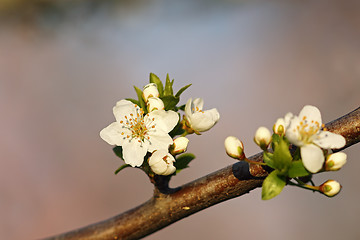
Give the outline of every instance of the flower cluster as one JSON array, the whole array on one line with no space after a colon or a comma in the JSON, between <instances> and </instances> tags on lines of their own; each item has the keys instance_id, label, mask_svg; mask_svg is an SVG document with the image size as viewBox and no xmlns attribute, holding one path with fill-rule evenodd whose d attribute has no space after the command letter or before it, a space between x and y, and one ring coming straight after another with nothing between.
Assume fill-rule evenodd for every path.
<instances>
[{"instance_id":1,"label":"flower cluster","mask_svg":"<svg viewBox=\"0 0 360 240\"><path fill-rule=\"evenodd\" d=\"M262 189L262 199L271 199L280 193L285 185L292 185L320 192L330 197L334 196L339 193L341 189L341 185L337 182L333 180L329 180L319 186L315 186L311 179L312 175L320 172L329 171L338 171L346 162L347 155L342 152L333 153L331 149L338 149L344 147L346 142L343 136L328 131L322 121L319 109L313 106L307 105L300 112L298 116L291 113L286 114L284 118L279 118L273 126L273 134L265 127L261 127L256 131L254 139L255 143L263 150L263 155L264 163L259 163L268 166L272 169L267 177L264 181ZM225 141L225 147L228 155L234 158L247 161L253 163L245 157L242 143L235 137L228 137ZM235 150L238 146L237 155Z\"/></svg>"},{"instance_id":2,"label":"flower cluster","mask_svg":"<svg viewBox=\"0 0 360 240\"><path fill-rule=\"evenodd\" d=\"M203 111L203 100L197 97L194 101L190 98L184 106L177 106L180 100L180 96L190 85L183 87L174 95L173 92L173 84L174 80L170 81L168 74L164 85L156 75L151 73L150 76L150 83L145 86L142 90L135 87L138 99L124 99L117 102L113 109L113 113L115 117L115 121L100 131L100 137L109 144L117 146L113 149L117 155L125 161L125 164L120 167L115 173L116 173L128 166L141 168L152 178L154 174L161 175L171 175L187 167L191 160L195 158L194 154L184 153L186 151L189 141L185 136L192 133L200 134L210 129L216 124L219 119L219 113L215 108L207 111ZM179 110L184 111L183 119L180 120Z\"/></svg>"}]
</instances>

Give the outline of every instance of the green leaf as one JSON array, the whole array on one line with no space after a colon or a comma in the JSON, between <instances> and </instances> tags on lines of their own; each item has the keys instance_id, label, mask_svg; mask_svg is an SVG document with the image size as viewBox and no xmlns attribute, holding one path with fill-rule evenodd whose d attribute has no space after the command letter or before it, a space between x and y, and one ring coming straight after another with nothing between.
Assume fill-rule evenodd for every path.
<instances>
[{"instance_id":1,"label":"green leaf","mask_svg":"<svg viewBox=\"0 0 360 240\"><path fill-rule=\"evenodd\" d=\"M142 108L145 113L147 112L146 106L142 96L142 92L143 93L141 89L140 89L135 86L134 87L134 88L137 94L140 108Z\"/></svg>"},{"instance_id":2,"label":"green leaf","mask_svg":"<svg viewBox=\"0 0 360 240\"><path fill-rule=\"evenodd\" d=\"M129 98L126 98L126 100L127 100L139 106L140 106L140 104L138 100L133 99Z\"/></svg>"},{"instance_id":3,"label":"green leaf","mask_svg":"<svg viewBox=\"0 0 360 240\"><path fill-rule=\"evenodd\" d=\"M183 87L176 93L175 97L180 97L181 94L188 88L193 84L189 84Z\"/></svg>"},{"instance_id":4,"label":"green leaf","mask_svg":"<svg viewBox=\"0 0 360 240\"><path fill-rule=\"evenodd\" d=\"M180 99L178 97L170 96L165 96L160 98L163 102L164 104L165 110L175 110L175 108Z\"/></svg>"},{"instance_id":5,"label":"green leaf","mask_svg":"<svg viewBox=\"0 0 360 240\"><path fill-rule=\"evenodd\" d=\"M272 148L274 151L276 147L280 141L281 137L277 134L274 133L272 136Z\"/></svg>"},{"instance_id":6,"label":"green leaf","mask_svg":"<svg viewBox=\"0 0 360 240\"><path fill-rule=\"evenodd\" d=\"M291 178L302 177L310 175L310 174L305 168L301 160L296 160L298 161L293 161L288 171L288 176Z\"/></svg>"},{"instance_id":7,"label":"green leaf","mask_svg":"<svg viewBox=\"0 0 360 240\"><path fill-rule=\"evenodd\" d=\"M263 159L266 164L270 167L274 169L275 169L275 167L273 159L273 153L267 152L264 151L263 155Z\"/></svg>"},{"instance_id":8,"label":"green leaf","mask_svg":"<svg viewBox=\"0 0 360 240\"><path fill-rule=\"evenodd\" d=\"M175 161L174 165L176 168L176 173L178 173L182 170L189 167L190 166L188 166L191 161L195 159L195 155L191 153L185 153L176 157L176 161Z\"/></svg>"},{"instance_id":9,"label":"green leaf","mask_svg":"<svg viewBox=\"0 0 360 240\"><path fill-rule=\"evenodd\" d=\"M121 146L117 146L113 148L113 151L116 155L117 156L123 160L123 150Z\"/></svg>"},{"instance_id":10,"label":"green leaf","mask_svg":"<svg viewBox=\"0 0 360 240\"><path fill-rule=\"evenodd\" d=\"M282 139L280 139L279 143L274 145L278 145L275 148L273 156L273 159L274 167L283 173L286 173L287 171L290 167L292 161L292 157L290 152L289 149L289 145Z\"/></svg>"},{"instance_id":11,"label":"green leaf","mask_svg":"<svg viewBox=\"0 0 360 240\"><path fill-rule=\"evenodd\" d=\"M169 74L167 74L165 86L164 92L164 96L173 96L173 86L172 88L174 80L170 81Z\"/></svg>"},{"instance_id":12,"label":"green leaf","mask_svg":"<svg viewBox=\"0 0 360 240\"><path fill-rule=\"evenodd\" d=\"M174 129L169 132L169 134L172 138L179 135L181 135L186 131L182 128L182 124L179 122L174 128Z\"/></svg>"},{"instance_id":13,"label":"green leaf","mask_svg":"<svg viewBox=\"0 0 360 240\"><path fill-rule=\"evenodd\" d=\"M275 170L269 174L265 179L262 186L262 200L268 200L273 198L279 194L280 194L286 184L286 180L284 176L279 176L279 171L277 170Z\"/></svg>"},{"instance_id":14,"label":"green leaf","mask_svg":"<svg viewBox=\"0 0 360 240\"><path fill-rule=\"evenodd\" d=\"M150 83L154 83L158 86L157 87L161 98L163 95L163 84L158 76L153 73L150 73Z\"/></svg>"},{"instance_id":15,"label":"green leaf","mask_svg":"<svg viewBox=\"0 0 360 240\"><path fill-rule=\"evenodd\" d=\"M132 166L128 164L125 164L121 166L114 172L116 176L116 174L117 174L122 170L126 168Z\"/></svg>"}]
</instances>

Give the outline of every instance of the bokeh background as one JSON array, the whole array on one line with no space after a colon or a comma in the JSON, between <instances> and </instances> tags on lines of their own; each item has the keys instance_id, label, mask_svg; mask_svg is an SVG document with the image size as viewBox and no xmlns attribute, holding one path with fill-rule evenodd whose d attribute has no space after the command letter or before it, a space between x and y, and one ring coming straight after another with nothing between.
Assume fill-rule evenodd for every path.
<instances>
[{"instance_id":1,"label":"bokeh background","mask_svg":"<svg viewBox=\"0 0 360 240\"><path fill-rule=\"evenodd\" d=\"M154 72L163 80L168 72L178 88L190 83L194 84L182 95L181 104L191 97L203 97L207 109L216 107L222 115L219 123L210 131L200 136L191 135L188 151L197 156L189 168L173 179L171 186L178 186L233 163L223 150L223 141L229 134L243 139L248 157L260 151L251 139L257 128L262 125L271 128L276 119L289 111L297 114L305 104L313 104L321 109L324 123L330 121L360 106L360 2L328 0L318 1L299 0L289 1L218 1L192 0L114 1L76 0L58 1L0 0L0 7L0 192L0 239L38 239L84 226L116 215L146 201L152 195L152 185L141 171L128 168L116 176L112 173L122 162L112 153L112 148L99 137L99 131L113 121L112 106L120 99L136 96L132 85L143 87L148 81L149 73ZM262 202L260 188L244 196L219 204L180 221L146 238L151 239L334 239L360 239L359 170L360 145L355 145L345 151L348 155L348 164L339 172L321 174L314 179L319 184L330 178L338 180L344 186L341 194L331 199L310 191L289 187L273 200Z\"/></svg>"}]
</instances>

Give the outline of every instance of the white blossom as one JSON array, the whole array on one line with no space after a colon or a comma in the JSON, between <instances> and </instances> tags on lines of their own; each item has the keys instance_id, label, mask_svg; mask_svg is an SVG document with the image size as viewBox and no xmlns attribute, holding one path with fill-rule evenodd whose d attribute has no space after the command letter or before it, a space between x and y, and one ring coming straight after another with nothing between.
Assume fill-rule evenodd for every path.
<instances>
[{"instance_id":1,"label":"white blossom","mask_svg":"<svg viewBox=\"0 0 360 240\"><path fill-rule=\"evenodd\" d=\"M174 138L173 144L170 149L171 149L171 153L175 155L178 154L185 152L187 150L188 142L189 144L189 139L185 137L179 137L175 139Z\"/></svg>"},{"instance_id":2,"label":"white blossom","mask_svg":"<svg viewBox=\"0 0 360 240\"><path fill-rule=\"evenodd\" d=\"M225 146L226 153L231 157L236 159L240 159L244 154L243 152L244 148L243 143L236 137L232 136L228 136L225 140L224 144Z\"/></svg>"},{"instance_id":3,"label":"white blossom","mask_svg":"<svg viewBox=\"0 0 360 240\"><path fill-rule=\"evenodd\" d=\"M336 171L342 168L345 164L347 160L347 156L345 153L341 152L337 152L337 153L330 154L326 157L325 166L325 170L330 171Z\"/></svg>"},{"instance_id":4,"label":"white blossom","mask_svg":"<svg viewBox=\"0 0 360 240\"><path fill-rule=\"evenodd\" d=\"M328 131L324 131L321 129L325 126L322 123L321 115L319 109L313 106L308 105L303 108L298 116L294 116L290 117L289 123L287 127L286 134L287 139L293 144L300 147L301 158L306 169L313 173L318 172L322 167L325 159L322 148L325 149L340 148L344 146L346 142L344 137L338 134L332 133Z\"/></svg>"},{"instance_id":5,"label":"white blossom","mask_svg":"<svg viewBox=\"0 0 360 240\"><path fill-rule=\"evenodd\" d=\"M255 135L254 139L255 143L263 149L266 149L270 143L272 139L272 136L270 131L265 127L259 127L256 132Z\"/></svg>"},{"instance_id":6,"label":"white blossom","mask_svg":"<svg viewBox=\"0 0 360 240\"><path fill-rule=\"evenodd\" d=\"M180 119L177 113L173 111L156 110L149 113L144 116L143 110L131 102L126 100L120 100L113 109L113 111L116 121L112 123L101 131L100 134L101 138L111 145L122 146L123 152L123 158L125 162L133 167L142 165L146 153L161 149L166 149L174 142L168 134L176 125Z\"/></svg>"},{"instance_id":7,"label":"white blossom","mask_svg":"<svg viewBox=\"0 0 360 240\"><path fill-rule=\"evenodd\" d=\"M284 135L285 131L286 131L286 127L285 120L284 118L278 118L276 122L273 127L274 134L275 133L279 135Z\"/></svg>"},{"instance_id":8,"label":"white blossom","mask_svg":"<svg viewBox=\"0 0 360 240\"><path fill-rule=\"evenodd\" d=\"M193 102L191 97L187 102L185 108L185 116L187 125L196 133L198 133L206 131L213 127L218 121L220 117L219 113L216 108L214 108L210 110L203 111L203 100L200 98L196 98Z\"/></svg>"},{"instance_id":9,"label":"white blossom","mask_svg":"<svg viewBox=\"0 0 360 240\"><path fill-rule=\"evenodd\" d=\"M154 152L153 152L151 156L149 157L148 162L151 169L155 174L162 175L169 175L175 172L176 169L173 164L175 161L174 157L166 150L158 150Z\"/></svg>"},{"instance_id":10,"label":"white blossom","mask_svg":"<svg viewBox=\"0 0 360 240\"><path fill-rule=\"evenodd\" d=\"M319 186L319 190L324 194L330 197L332 197L338 194L340 191L342 187L337 181L333 180L329 180Z\"/></svg>"},{"instance_id":11,"label":"white blossom","mask_svg":"<svg viewBox=\"0 0 360 240\"><path fill-rule=\"evenodd\" d=\"M154 83L150 83L145 86L144 85L143 92L143 98L146 104L148 100L148 98L153 97L159 97L159 95L160 95L156 84Z\"/></svg>"},{"instance_id":12,"label":"white blossom","mask_svg":"<svg viewBox=\"0 0 360 240\"><path fill-rule=\"evenodd\" d=\"M151 112L155 110L165 110L163 101L159 98L155 97L151 97L147 99L147 108L148 112Z\"/></svg>"}]
</instances>

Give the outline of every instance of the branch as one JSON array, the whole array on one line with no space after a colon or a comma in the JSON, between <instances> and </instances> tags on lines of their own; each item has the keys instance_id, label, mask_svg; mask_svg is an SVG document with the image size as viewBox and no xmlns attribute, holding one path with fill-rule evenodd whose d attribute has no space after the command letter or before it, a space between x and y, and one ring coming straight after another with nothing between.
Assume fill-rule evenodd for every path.
<instances>
[{"instance_id":1,"label":"branch","mask_svg":"<svg viewBox=\"0 0 360 240\"><path fill-rule=\"evenodd\" d=\"M267 173L262 167L244 162L238 162L184 185L174 189L168 187L168 177L160 177L155 180L156 184L153 197L141 205L128 211L107 220L49 238L46 240L65 239L89 240L100 239L136 239L144 237L194 213L219 203L242 195L262 185L263 180ZM360 141L360 108L357 109L342 117L327 124L326 127L329 131L345 136L346 142L344 149ZM262 152L249 158L254 161L262 161Z\"/></svg>"}]
</instances>

